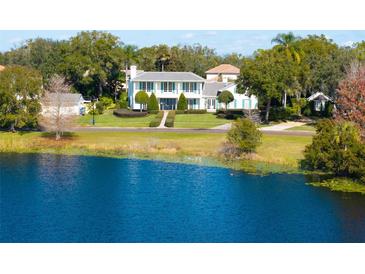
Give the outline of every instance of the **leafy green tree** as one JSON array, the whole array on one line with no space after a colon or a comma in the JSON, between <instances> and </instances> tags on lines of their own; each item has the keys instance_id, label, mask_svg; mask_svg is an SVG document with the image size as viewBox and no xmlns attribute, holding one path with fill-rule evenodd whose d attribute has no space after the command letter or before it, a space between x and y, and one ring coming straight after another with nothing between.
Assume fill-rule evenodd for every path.
<instances>
[{"instance_id":1,"label":"leafy green tree","mask_svg":"<svg viewBox=\"0 0 365 274\"><path fill-rule=\"evenodd\" d=\"M42 77L38 70L30 68L15 65L13 66L7 66L5 70L0 73L0 127L9 127L11 131L15 131L16 128L33 127L37 125L37 118L41 108L39 100L42 93Z\"/></svg>"},{"instance_id":2,"label":"leafy green tree","mask_svg":"<svg viewBox=\"0 0 365 274\"><path fill-rule=\"evenodd\" d=\"M345 77L346 69L349 66L353 59L353 54L349 48L341 48L331 40L326 38L324 35L318 36L314 35L310 35L296 42L296 47L300 48L302 53L301 66L306 68L302 75L298 80L303 89L306 97L318 91L322 92L331 97L335 97L336 90L338 86L339 81Z\"/></svg>"},{"instance_id":3,"label":"leafy green tree","mask_svg":"<svg viewBox=\"0 0 365 274\"><path fill-rule=\"evenodd\" d=\"M234 146L240 153L250 153L255 152L256 148L261 142L262 133L258 129L254 122L246 118L241 118L232 124L232 128L228 131L227 135L227 139L230 144Z\"/></svg>"},{"instance_id":4,"label":"leafy green tree","mask_svg":"<svg viewBox=\"0 0 365 274\"><path fill-rule=\"evenodd\" d=\"M128 97L127 92L122 92L120 95L120 97L118 107L121 109L127 109L128 107Z\"/></svg>"},{"instance_id":5,"label":"leafy green tree","mask_svg":"<svg viewBox=\"0 0 365 274\"><path fill-rule=\"evenodd\" d=\"M137 53L137 58L138 68L147 71L155 71L156 69L155 65L156 59L156 51L155 47L144 47L140 49L139 49Z\"/></svg>"},{"instance_id":6,"label":"leafy green tree","mask_svg":"<svg viewBox=\"0 0 365 274\"><path fill-rule=\"evenodd\" d=\"M184 94L182 93L181 93L178 100L177 106L177 110L185 110L189 107L188 106L187 100Z\"/></svg>"},{"instance_id":7,"label":"leafy green tree","mask_svg":"<svg viewBox=\"0 0 365 274\"><path fill-rule=\"evenodd\" d=\"M243 56L241 54L235 53L230 53L232 54L225 55L222 60L222 63L229 64L230 64L239 68L243 65L242 64Z\"/></svg>"},{"instance_id":8,"label":"leafy green tree","mask_svg":"<svg viewBox=\"0 0 365 274\"><path fill-rule=\"evenodd\" d=\"M135 100L139 105L140 103L140 110L142 113L142 111L144 107L148 102L149 97L146 91L139 91L135 96Z\"/></svg>"},{"instance_id":9,"label":"leafy green tree","mask_svg":"<svg viewBox=\"0 0 365 274\"><path fill-rule=\"evenodd\" d=\"M92 96L99 97L104 94L110 96L115 95L115 89L123 80L122 66L123 64L123 51L119 38L109 33L97 31L87 32L83 31L76 36L71 38L67 45L67 55L61 65L62 70L77 91L81 92L85 96Z\"/></svg>"},{"instance_id":10,"label":"leafy green tree","mask_svg":"<svg viewBox=\"0 0 365 274\"><path fill-rule=\"evenodd\" d=\"M4 59L3 63L10 65L12 64L24 66L30 66L40 71L42 75L45 82L49 82L48 81L52 75L59 72L59 65L62 63L66 53L64 48L66 43L65 41L57 41L49 39L37 38L35 39L30 39L24 42L20 47L16 48L4 53Z\"/></svg>"},{"instance_id":11,"label":"leafy green tree","mask_svg":"<svg viewBox=\"0 0 365 274\"><path fill-rule=\"evenodd\" d=\"M313 139L312 144L306 147L304 154L305 158L304 164L308 169L319 170L332 173L338 176L347 176L365 179L365 146L361 141L359 129L349 122L344 121L338 122L333 120L323 119L317 125L317 132Z\"/></svg>"},{"instance_id":12,"label":"leafy green tree","mask_svg":"<svg viewBox=\"0 0 365 274\"><path fill-rule=\"evenodd\" d=\"M227 112L228 104L234 100L234 96L233 95L230 91L226 90L222 91L219 95L217 99L218 99L218 102L226 104L225 105L225 109Z\"/></svg>"},{"instance_id":13,"label":"leafy green tree","mask_svg":"<svg viewBox=\"0 0 365 274\"><path fill-rule=\"evenodd\" d=\"M290 76L290 68L286 67L288 63L286 55L274 49L270 50L260 50L256 52L254 57L244 59L242 68L241 69L241 74L237 80L238 86L237 92L242 93L247 93L256 95L259 99L260 104L266 105L265 110L265 121L268 123L272 100L282 98L282 91L288 89L288 76Z\"/></svg>"},{"instance_id":14,"label":"leafy green tree","mask_svg":"<svg viewBox=\"0 0 365 274\"><path fill-rule=\"evenodd\" d=\"M158 101L154 93L152 93L148 100L147 105L147 109L149 112L152 111L158 111L159 109Z\"/></svg>"}]
</instances>

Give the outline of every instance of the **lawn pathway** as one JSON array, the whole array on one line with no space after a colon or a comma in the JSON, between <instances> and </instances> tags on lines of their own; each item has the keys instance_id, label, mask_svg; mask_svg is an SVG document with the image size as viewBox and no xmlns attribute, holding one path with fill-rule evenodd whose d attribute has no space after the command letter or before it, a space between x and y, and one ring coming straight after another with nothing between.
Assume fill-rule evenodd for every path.
<instances>
[{"instance_id":1,"label":"lawn pathway","mask_svg":"<svg viewBox=\"0 0 365 274\"><path fill-rule=\"evenodd\" d=\"M283 131L291 128L305 125L307 123L301 122L285 122L283 123L277 124L272 126L268 126L266 127L260 128L260 130L265 131Z\"/></svg>"},{"instance_id":2,"label":"lawn pathway","mask_svg":"<svg viewBox=\"0 0 365 274\"><path fill-rule=\"evenodd\" d=\"M160 124L158 127L159 128L166 128L165 125L165 124L168 114L169 111L164 111L164 114Z\"/></svg>"}]
</instances>

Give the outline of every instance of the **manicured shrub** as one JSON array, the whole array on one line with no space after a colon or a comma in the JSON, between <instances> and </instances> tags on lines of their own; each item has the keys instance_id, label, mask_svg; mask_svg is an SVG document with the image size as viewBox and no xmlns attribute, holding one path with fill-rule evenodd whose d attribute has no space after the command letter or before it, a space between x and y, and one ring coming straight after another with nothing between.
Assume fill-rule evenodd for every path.
<instances>
[{"instance_id":1,"label":"manicured shrub","mask_svg":"<svg viewBox=\"0 0 365 274\"><path fill-rule=\"evenodd\" d=\"M192 109L188 110L177 110L176 109L175 114L203 114L207 113L207 110L199 109Z\"/></svg>"},{"instance_id":2,"label":"manicured shrub","mask_svg":"<svg viewBox=\"0 0 365 274\"><path fill-rule=\"evenodd\" d=\"M139 91L135 96L135 100L139 105L140 103L140 110L142 113L142 111L145 107L146 103L147 104L149 97L146 91Z\"/></svg>"},{"instance_id":3,"label":"manicured shrub","mask_svg":"<svg viewBox=\"0 0 365 274\"><path fill-rule=\"evenodd\" d=\"M233 120L244 117L245 115L243 111L244 110L229 110L225 111L219 110L216 113L217 117L220 118L229 120Z\"/></svg>"},{"instance_id":4,"label":"manicured shrub","mask_svg":"<svg viewBox=\"0 0 365 274\"><path fill-rule=\"evenodd\" d=\"M176 115L175 111L169 111L168 115L165 122L165 126L168 127L174 127L175 113Z\"/></svg>"},{"instance_id":5,"label":"manicured shrub","mask_svg":"<svg viewBox=\"0 0 365 274\"><path fill-rule=\"evenodd\" d=\"M317 129L316 134L313 138L312 144L306 147L304 154L305 158L303 164L305 168L313 170L319 170L331 173L337 176L351 177L365 180L365 145L361 142L360 131L355 125L349 122L338 121L323 119L317 123Z\"/></svg>"},{"instance_id":6,"label":"manicured shrub","mask_svg":"<svg viewBox=\"0 0 365 274\"><path fill-rule=\"evenodd\" d=\"M256 148L261 142L262 133L258 129L254 122L246 118L242 118L234 122L231 129L227 132L227 140L229 144L236 148L239 153L250 153L255 152Z\"/></svg>"},{"instance_id":7,"label":"manicured shrub","mask_svg":"<svg viewBox=\"0 0 365 274\"><path fill-rule=\"evenodd\" d=\"M160 124L163 117L164 113L163 111L160 111L151 122L150 121L149 127L158 127Z\"/></svg>"},{"instance_id":8,"label":"manicured shrub","mask_svg":"<svg viewBox=\"0 0 365 274\"><path fill-rule=\"evenodd\" d=\"M127 109L128 107L128 99L127 92L123 92L120 94L120 98L117 105L119 109Z\"/></svg>"},{"instance_id":9,"label":"manicured shrub","mask_svg":"<svg viewBox=\"0 0 365 274\"><path fill-rule=\"evenodd\" d=\"M152 113L152 111L156 111L156 113L158 112L159 108L158 101L154 93L152 93L148 100L147 104L147 108L148 112Z\"/></svg>"},{"instance_id":10,"label":"manicured shrub","mask_svg":"<svg viewBox=\"0 0 365 274\"><path fill-rule=\"evenodd\" d=\"M225 110L227 110L228 104L234 100L234 96L230 91L226 90L222 91L219 95L217 99L218 99L218 102L226 104L225 105Z\"/></svg>"},{"instance_id":11,"label":"manicured shrub","mask_svg":"<svg viewBox=\"0 0 365 274\"><path fill-rule=\"evenodd\" d=\"M186 97L185 96L182 92L178 100L177 106L177 110L182 111L186 110L188 106Z\"/></svg>"},{"instance_id":12,"label":"manicured shrub","mask_svg":"<svg viewBox=\"0 0 365 274\"><path fill-rule=\"evenodd\" d=\"M137 112L125 109L118 109L113 111L113 114L118 117L142 117L147 115L149 113L145 112Z\"/></svg>"}]
</instances>

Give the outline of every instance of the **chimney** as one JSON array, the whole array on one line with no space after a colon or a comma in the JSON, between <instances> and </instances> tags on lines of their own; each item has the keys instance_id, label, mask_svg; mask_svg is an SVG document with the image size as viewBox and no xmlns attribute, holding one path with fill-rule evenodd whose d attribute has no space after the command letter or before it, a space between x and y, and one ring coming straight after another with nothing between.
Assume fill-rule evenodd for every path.
<instances>
[{"instance_id":1,"label":"chimney","mask_svg":"<svg viewBox=\"0 0 365 274\"><path fill-rule=\"evenodd\" d=\"M130 67L130 78L131 80L135 78L137 74L137 66L133 65L131 66Z\"/></svg>"}]
</instances>

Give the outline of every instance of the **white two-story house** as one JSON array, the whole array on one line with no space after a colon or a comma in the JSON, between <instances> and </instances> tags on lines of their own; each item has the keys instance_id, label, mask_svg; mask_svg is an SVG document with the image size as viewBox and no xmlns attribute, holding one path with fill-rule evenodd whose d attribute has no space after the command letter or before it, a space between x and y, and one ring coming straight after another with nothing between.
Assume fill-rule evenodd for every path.
<instances>
[{"instance_id":1,"label":"white two-story house","mask_svg":"<svg viewBox=\"0 0 365 274\"><path fill-rule=\"evenodd\" d=\"M153 93L156 95L161 110L172 110L176 109L178 100L181 93L184 93L188 103L188 109L206 109L213 112L224 107L224 104L218 103L217 96L224 90L229 90L234 96L234 101L228 105L228 109L234 109L238 110L245 109L257 109L258 102L256 97L237 93L235 82L221 82L210 79L205 79L191 72L137 72L137 66L131 66L130 71L130 76L128 88L129 106L135 110L140 110L140 105L135 100L135 95L142 90L147 92L149 96Z\"/></svg>"}]
</instances>

